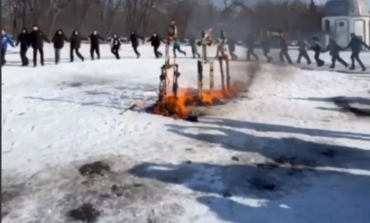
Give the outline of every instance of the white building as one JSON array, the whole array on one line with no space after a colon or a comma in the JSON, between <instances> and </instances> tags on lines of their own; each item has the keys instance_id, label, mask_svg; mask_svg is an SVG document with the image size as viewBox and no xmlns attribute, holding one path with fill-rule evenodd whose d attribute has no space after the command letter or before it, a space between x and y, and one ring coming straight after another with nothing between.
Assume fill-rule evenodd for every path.
<instances>
[{"instance_id":1,"label":"white building","mask_svg":"<svg viewBox=\"0 0 370 223\"><path fill-rule=\"evenodd\" d=\"M343 47L347 46L350 39L350 34L353 33L362 39L366 44L370 45L370 16L369 7L364 0L330 0L325 4L324 11L324 16L322 22L323 31L327 33L332 37L335 38L338 44Z\"/></svg>"}]
</instances>

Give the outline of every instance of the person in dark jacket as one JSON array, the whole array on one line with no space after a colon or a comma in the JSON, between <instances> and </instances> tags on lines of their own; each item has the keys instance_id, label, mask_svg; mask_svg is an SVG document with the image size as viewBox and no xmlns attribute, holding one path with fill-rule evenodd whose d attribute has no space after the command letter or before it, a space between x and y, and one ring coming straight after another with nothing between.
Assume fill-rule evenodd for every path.
<instances>
[{"instance_id":1,"label":"person in dark jacket","mask_svg":"<svg viewBox=\"0 0 370 223\"><path fill-rule=\"evenodd\" d=\"M55 59L55 63L58 64L59 64L60 60L61 49L64 47L64 41L69 41L67 37L66 37L64 33L60 28L59 31L58 29L52 39L53 45L54 45Z\"/></svg>"},{"instance_id":2,"label":"person in dark jacket","mask_svg":"<svg viewBox=\"0 0 370 223\"><path fill-rule=\"evenodd\" d=\"M50 41L42 31L40 30L39 29L37 25L33 25L33 29L29 36L30 38L30 42L31 46L33 49L33 59L34 67L38 66L37 65L37 55L38 51L40 55L40 61L42 66L44 66L44 55L43 46L44 41L50 43Z\"/></svg>"},{"instance_id":3,"label":"person in dark jacket","mask_svg":"<svg viewBox=\"0 0 370 223\"><path fill-rule=\"evenodd\" d=\"M74 51L78 57L83 61L84 61L84 57L80 54L79 50L81 45L81 40L87 40L87 38L85 37L80 36L79 32L75 30L75 31L72 32L72 34L69 39L70 45L70 62L73 62L74 60Z\"/></svg>"},{"instance_id":4,"label":"person in dark jacket","mask_svg":"<svg viewBox=\"0 0 370 223\"><path fill-rule=\"evenodd\" d=\"M331 38L328 46L323 52L324 53L329 51L329 52L332 57L332 63L330 67L331 68L335 68L336 61L340 62L341 64L347 68L348 67L348 63L345 62L340 56L340 51L344 49L338 45L335 40Z\"/></svg>"},{"instance_id":5,"label":"person in dark jacket","mask_svg":"<svg viewBox=\"0 0 370 223\"><path fill-rule=\"evenodd\" d=\"M15 47L13 42L11 38L6 32L3 28L2 30L1 37L2 37L1 48L1 66L5 65L6 62L5 57L8 46L8 45L12 45L10 46Z\"/></svg>"},{"instance_id":6,"label":"person in dark jacket","mask_svg":"<svg viewBox=\"0 0 370 223\"><path fill-rule=\"evenodd\" d=\"M324 61L320 59L320 55L323 50L319 41L319 38L317 37L313 37L312 40L314 41L314 45L310 47L315 53L314 56L314 58L318 67L322 67L324 65Z\"/></svg>"},{"instance_id":7,"label":"person in dark jacket","mask_svg":"<svg viewBox=\"0 0 370 223\"><path fill-rule=\"evenodd\" d=\"M197 41L194 35L192 34L191 34L188 39L189 39L189 45L191 46L191 50L192 52L193 58L197 58L196 57L200 58L200 54L198 53L197 46Z\"/></svg>"},{"instance_id":8,"label":"person in dark jacket","mask_svg":"<svg viewBox=\"0 0 370 223\"><path fill-rule=\"evenodd\" d=\"M134 51L137 56L138 59L140 57L140 53L138 52L139 40L140 38L143 41L145 41L145 38L144 38L136 33L136 32L132 30L130 34L129 41L130 42L131 42L132 47Z\"/></svg>"},{"instance_id":9,"label":"person in dark jacket","mask_svg":"<svg viewBox=\"0 0 370 223\"><path fill-rule=\"evenodd\" d=\"M237 43L235 39L231 37L232 38L228 38L227 43L229 49L229 53L231 57L231 59L236 60L238 59L238 57L235 53L235 47Z\"/></svg>"},{"instance_id":10,"label":"person in dark jacket","mask_svg":"<svg viewBox=\"0 0 370 223\"><path fill-rule=\"evenodd\" d=\"M19 35L18 34L16 45L17 47L20 43L20 55L22 63L22 66L28 66L29 62L29 61L26 54L27 54L27 51L30 45L29 36L28 30L25 28L24 27Z\"/></svg>"},{"instance_id":11,"label":"person in dark jacket","mask_svg":"<svg viewBox=\"0 0 370 223\"><path fill-rule=\"evenodd\" d=\"M165 42L162 38L158 36L156 32L154 32L152 36L147 40L147 42L151 42L151 46L153 46L155 57L158 58L162 57L163 55L162 53L158 51L158 49L160 46L161 42L165 43Z\"/></svg>"},{"instance_id":12,"label":"person in dark jacket","mask_svg":"<svg viewBox=\"0 0 370 223\"><path fill-rule=\"evenodd\" d=\"M267 61L267 62L271 62L272 61L272 57L268 55L270 51L270 39L269 41L268 37L264 37L261 43L262 51L263 51L263 55L266 57Z\"/></svg>"},{"instance_id":13,"label":"person in dark jacket","mask_svg":"<svg viewBox=\"0 0 370 223\"><path fill-rule=\"evenodd\" d=\"M97 55L98 61L100 58L100 49L99 44L100 46L99 40L105 41L105 39L100 36L96 30L89 36L90 42L90 55L92 60L94 60L94 53L98 54Z\"/></svg>"},{"instance_id":14,"label":"person in dark jacket","mask_svg":"<svg viewBox=\"0 0 370 223\"><path fill-rule=\"evenodd\" d=\"M351 39L347 47L343 48L346 49L350 48L352 52L351 57L351 65L350 69L353 70L355 70L355 60L359 63L362 69L362 71L366 71L366 68L359 57L359 55L363 46L369 49L370 49L370 47L353 33L351 33Z\"/></svg>"},{"instance_id":15,"label":"person in dark jacket","mask_svg":"<svg viewBox=\"0 0 370 223\"><path fill-rule=\"evenodd\" d=\"M307 51L310 47L310 46L304 39L300 39L297 44L298 46L298 51L299 53L297 59L297 64L300 64L302 57L305 58L306 61L309 66L311 64L311 60L307 52Z\"/></svg>"},{"instance_id":16,"label":"person in dark jacket","mask_svg":"<svg viewBox=\"0 0 370 223\"><path fill-rule=\"evenodd\" d=\"M249 36L246 41L247 49L247 61L250 61L251 60L250 56L252 55L255 59L257 62L259 59L257 55L256 55L254 51L255 43L254 39L250 36Z\"/></svg>"},{"instance_id":17,"label":"person in dark jacket","mask_svg":"<svg viewBox=\"0 0 370 223\"><path fill-rule=\"evenodd\" d=\"M121 41L119 37L117 35L113 35L113 36L110 40L111 52L115 55L116 59L120 59L119 50L121 45Z\"/></svg>"},{"instance_id":18,"label":"person in dark jacket","mask_svg":"<svg viewBox=\"0 0 370 223\"><path fill-rule=\"evenodd\" d=\"M285 62L284 57L288 62L290 64L292 64L293 63L290 56L288 52L288 45L287 41L284 36L284 33L280 33L280 42L279 40L280 46L280 50L279 57L281 62L283 63Z\"/></svg>"}]
</instances>

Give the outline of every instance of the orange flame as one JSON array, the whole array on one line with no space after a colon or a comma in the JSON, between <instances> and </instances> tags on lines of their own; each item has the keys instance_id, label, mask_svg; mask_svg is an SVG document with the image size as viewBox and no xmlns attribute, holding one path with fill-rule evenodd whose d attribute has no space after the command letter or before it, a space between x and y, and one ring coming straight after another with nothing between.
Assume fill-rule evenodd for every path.
<instances>
[{"instance_id":1,"label":"orange flame","mask_svg":"<svg viewBox=\"0 0 370 223\"><path fill-rule=\"evenodd\" d=\"M178 93L177 97L174 95L170 95L166 96L163 103L158 103L153 113L166 116L171 116L177 119L186 119L194 112L194 108L199 105L204 106L214 106L218 102L228 99L234 98L238 95L238 91L236 87L234 87L223 91L222 90L209 92L203 92L202 97L203 98L199 98L197 94L196 94L190 89L186 89Z\"/></svg>"}]
</instances>

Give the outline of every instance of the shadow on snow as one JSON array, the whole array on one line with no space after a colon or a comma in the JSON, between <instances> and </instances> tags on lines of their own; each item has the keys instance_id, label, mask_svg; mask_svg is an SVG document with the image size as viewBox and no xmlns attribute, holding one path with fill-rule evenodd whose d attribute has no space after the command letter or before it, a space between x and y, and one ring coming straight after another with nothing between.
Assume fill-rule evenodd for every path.
<instances>
[{"instance_id":1,"label":"shadow on snow","mask_svg":"<svg viewBox=\"0 0 370 223\"><path fill-rule=\"evenodd\" d=\"M350 174L347 169L370 170L370 152L359 148L306 141L298 138L276 138L255 136L231 129L248 129L265 132L279 132L303 134L311 136L324 137L346 138L362 140L370 140L370 135L346 132L329 131L316 129L305 129L286 126L210 118L200 120L214 126L206 127L197 125L191 126L168 125L170 132L209 144L216 144L233 151L241 152L239 158L232 158L227 164L200 163L188 161L181 164L166 164L146 163L135 166L129 172L138 177L153 179L158 181L182 186L196 192L200 192L197 201L212 210L221 219L235 223L244 223L251 219L255 222L277 222L273 219L285 219L289 222L308 222L325 223L329 220L321 215L341 211L338 215L329 217L336 222L343 222L343 218L355 218L359 222L369 217L365 207L370 205L370 201L365 198L370 196L370 192L367 188L370 182L368 174ZM252 154L259 154L266 159L262 163L254 159ZM363 207L352 211L351 208L355 203ZM289 196L298 191L300 196ZM320 189L312 186L320 184ZM309 208L311 213L303 212ZM207 133L211 131L222 134ZM249 202L239 199L246 198ZM192 130L197 133L187 133ZM339 200L347 201L342 204ZM258 201L249 199L263 199Z\"/></svg>"}]
</instances>

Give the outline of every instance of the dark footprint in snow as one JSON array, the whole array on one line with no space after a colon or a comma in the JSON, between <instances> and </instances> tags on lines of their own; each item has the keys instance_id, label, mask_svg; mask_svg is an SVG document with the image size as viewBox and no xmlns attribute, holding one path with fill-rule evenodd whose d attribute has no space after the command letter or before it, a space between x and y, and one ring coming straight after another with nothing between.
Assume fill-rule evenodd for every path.
<instances>
[{"instance_id":1,"label":"dark footprint in snow","mask_svg":"<svg viewBox=\"0 0 370 223\"><path fill-rule=\"evenodd\" d=\"M264 191L275 191L277 187L277 185L276 184L265 179L254 177L247 181L252 188L257 190Z\"/></svg>"},{"instance_id":2,"label":"dark footprint in snow","mask_svg":"<svg viewBox=\"0 0 370 223\"><path fill-rule=\"evenodd\" d=\"M66 85L70 87L79 87L83 85L83 83L81 82L72 82L68 83L66 82L62 82L63 85Z\"/></svg>"},{"instance_id":3,"label":"dark footprint in snow","mask_svg":"<svg viewBox=\"0 0 370 223\"><path fill-rule=\"evenodd\" d=\"M111 169L109 165L101 161L97 161L97 162L85 164L79 168L79 173L83 176L93 176L98 175L102 176L107 173L111 172Z\"/></svg>"},{"instance_id":4,"label":"dark footprint in snow","mask_svg":"<svg viewBox=\"0 0 370 223\"><path fill-rule=\"evenodd\" d=\"M327 157L334 158L335 156L335 152L332 150L326 150L322 152L321 153L321 154Z\"/></svg>"},{"instance_id":5,"label":"dark footprint in snow","mask_svg":"<svg viewBox=\"0 0 370 223\"><path fill-rule=\"evenodd\" d=\"M81 206L68 212L68 217L69 217L77 221L79 221L87 223L92 223L96 221L97 219L101 214L93 205L89 203L86 203Z\"/></svg>"}]
</instances>

